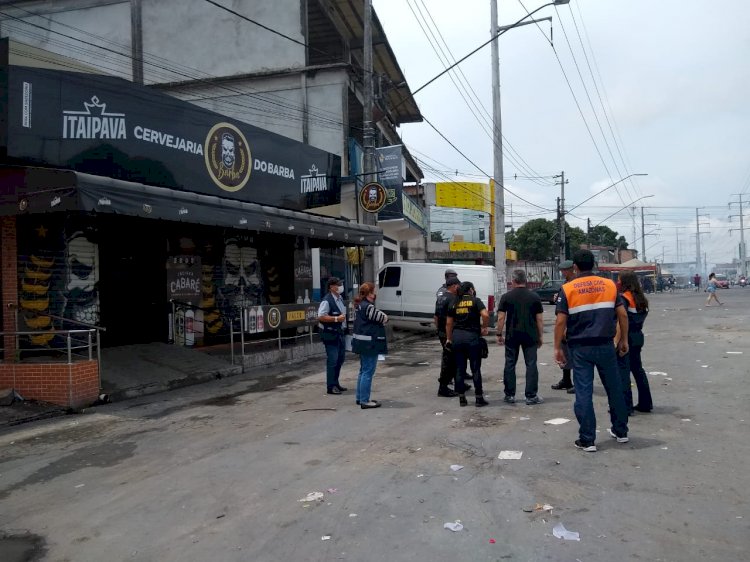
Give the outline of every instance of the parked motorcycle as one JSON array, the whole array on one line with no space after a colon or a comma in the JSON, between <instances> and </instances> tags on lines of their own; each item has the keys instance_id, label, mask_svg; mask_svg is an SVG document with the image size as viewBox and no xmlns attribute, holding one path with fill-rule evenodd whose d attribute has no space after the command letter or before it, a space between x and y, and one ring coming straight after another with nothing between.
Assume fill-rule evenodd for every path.
<instances>
[{"instance_id":1,"label":"parked motorcycle","mask_svg":"<svg viewBox=\"0 0 750 562\"><path fill-rule=\"evenodd\" d=\"M747 281L746 277L742 276L744 277L740 277L738 283L741 288L743 288L747 285Z\"/></svg>"}]
</instances>

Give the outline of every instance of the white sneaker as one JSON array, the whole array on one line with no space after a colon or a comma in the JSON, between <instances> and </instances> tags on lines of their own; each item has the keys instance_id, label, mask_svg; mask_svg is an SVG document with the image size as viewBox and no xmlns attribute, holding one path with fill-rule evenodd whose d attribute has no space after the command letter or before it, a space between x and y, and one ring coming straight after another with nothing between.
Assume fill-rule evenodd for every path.
<instances>
[{"instance_id":1,"label":"white sneaker","mask_svg":"<svg viewBox=\"0 0 750 562\"><path fill-rule=\"evenodd\" d=\"M611 437L616 439L618 443L627 443L630 439L626 436L617 436L611 428L608 428L608 433L609 433Z\"/></svg>"}]
</instances>

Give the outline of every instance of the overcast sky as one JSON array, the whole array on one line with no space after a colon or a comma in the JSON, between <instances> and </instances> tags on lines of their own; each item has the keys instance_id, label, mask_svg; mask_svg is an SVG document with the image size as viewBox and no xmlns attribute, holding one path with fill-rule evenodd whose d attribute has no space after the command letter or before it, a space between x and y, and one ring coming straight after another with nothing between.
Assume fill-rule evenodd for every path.
<instances>
[{"instance_id":1,"label":"overcast sky","mask_svg":"<svg viewBox=\"0 0 750 562\"><path fill-rule=\"evenodd\" d=\"M739 226L736 216L730 225L728 203L741 191L750 200L750 160L746 141L750 127L750 26L750 3L745 0L573 0L569 6L543 8L535 17L552 17L553 38L560 64L550 44L550 21L511 30L500 38L503 134L526 164L514 162L506 147L505 187L546 209L554 209L559 189L549 177L539 181L545 185L509 176L551 176L563 170L570 182L565 188L567 209L632 172L650 174L618 185L574 211L568 222L584 228L588 216L594 225L641 196L654 195L637 202L636 247L641 251L640 205L645 206L647 228L646 257L675 261L679 236L681 259L695 260L695 206L701 208L701 230L711 231L700 238L709 263L729 261L738 255L739 232L727 232ZM412 91L444 69L411 10L440 32L456 59L490 38L490 0L374 0L374 6ZM492 142L446 75L415 96L422 112L484 172L492 175ZM482 179L465 174L481 174L424 123L402 126L401 136L416 157L430 156L429 167L454 171L450 179ZM460 65L465 77L458 75L455 80L469 84L491 115L491 85L490 46ZM514 227L544 212L506 194L507 214L512 204ZM499 0L500 25L512 24L526 14L519 0ZM633 241L632 219L627 209L604 222ZM446 181L446 176L423 167L429 180ZM521 0L530 11L544 4L543 0ZM477 115L485 111L477 101ZM561 65L576 96L567 84ZM750 203L744 217L750 219ZM576 64L586 85L585 91Z\"/></svg>"}]
</instances>

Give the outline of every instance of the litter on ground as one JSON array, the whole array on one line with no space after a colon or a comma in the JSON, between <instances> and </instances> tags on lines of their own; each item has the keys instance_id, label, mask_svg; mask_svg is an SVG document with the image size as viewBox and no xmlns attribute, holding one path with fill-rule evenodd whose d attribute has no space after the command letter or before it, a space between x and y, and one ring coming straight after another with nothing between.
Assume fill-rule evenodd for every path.
<instances>
[{"instance_id":1,"label":"litter on ground","mask_svg":"<svg viewBox=\"0 0 750 562\"><path fill-rule=\"evenodd\" d=\"M725 353L733 355L739 355L744 353L741 351L728 351Z\"/></svg>"},{"instance_id":2,"label":"litter on ground","mask_svg":"<svg viewBox=\"0 0 750 562\"><path fill-rule=\"evenodd\" d=\"M553 536L560 539L576 541L580 541L580 537L579 533L567 530L562 523L558 523L553 529Z\"/></svg>"},{"instance_id":3,"label":"litter on ground","mask_svg":"<svg viewBox=\"0 0 750 562\"><path fill-rule=\"evenodd\" d=\"M330 536L324 535L326 536L322 536L321 539L322 541L326 541L331 539L331 536Z\"/></svg>"},{"instance_id":4,"label":"litter on ground","mask_svg":"<svg viewBox=\"0 0 750 562\"><path fill-rule=\"evenodd\" d=\"M458 471L464 468L464 466L462 465L454 464L450 466L451 470L455 472L456 471Z\"/></svg>"},{"instance_id":5,"label":"litter on ground","mask_svg":"<svg viewBox=\"0 0 750 562\"><path fill-rule=\"evenodd\" d=\"M520 416L519 421L527 421L531 419L530 417L521 417Z\"/></svg>"},{"instance_id":6,"label":"litter on ground","mask_svg":"<svg viewBox=\"0 0 750 562\"><path fill-rule=\"evenodd\" d=\"M544 421L545 426L546 425L561 425L565 423L568 423L570 420L566 418L554 418L549 420Z\"/></svg>"},{"instance_id":7,"label":"litter on ground","mask_svg":"<svg viewBox=\"0 0 750 562\"><path fill-rule=\"evenodd\" d=\"M444 529L448 529L454 532L462 531L463 527L463 526L459 519L454 522L446 522L444 525Z\"/></svg>"},{"instance_id":8,"label":"litter on ground","mask_svg":"<svg viewBox=\"0 0 750 562\"><path fill-rule=\"evenodd\" d=\"M555 508L552 505L548 504L541 504L537 503L534 508L535 511L551 511Z\"/></svg>"},{"instance_id":9,"label":"litter on ground","mask_svg":"<svg viewBox=\"0 0 750 562\"><path fill-rule=\"evenodd\" d=\"M302 502L306 502L323 501L324 495L322 492L313 492L309 493L304 497L297 501Z\"/></svg>"},{"instance_id":10,"label":"litter on ground","mask_svg":"<svg viewBox=\"0 0 750 562\"><path fill-rule=\"evenodd\" d=\"M506 450L500 452L497 459L504 460L519 460L522 458L523 452L521 451Z\"/></svg>"},{"instance_id":11,"label":"litter on ground","mask_svg":"<svg viewBox=\"0 0 750 562\"><path fill-rule=\"evenodd\" d=\"M669 375L665 372L655 371L651 371L653 372L648 372L649 375L654 376L665 376Z\"/></svg>"}]
</instances>

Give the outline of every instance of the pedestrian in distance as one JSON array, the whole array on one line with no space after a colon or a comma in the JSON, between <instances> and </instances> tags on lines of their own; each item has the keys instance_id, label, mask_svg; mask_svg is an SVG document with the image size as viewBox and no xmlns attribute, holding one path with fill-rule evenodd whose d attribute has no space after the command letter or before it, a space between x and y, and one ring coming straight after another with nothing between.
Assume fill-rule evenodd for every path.
<instances>
[{"instance_id":1,"label":"pedestrian in distance","mask_svg":"<svg viewBox=\"0 0 750 562\"><path fill-rule=\"evenodd\" d=\"M501 297L498 307L497 334L497 343L505 348L504 385L504 402L515 403L516 385L516 365L522 349L526 368L525 397L527 405L541 404L545 401L538 394L538 383L537 350L543 345L543 309L540 297L526 287L527 280L525 270L517 269L512 272L512 289ZM505 328L505 337L502 333Z\"/></svg>"},{"instance_id":2,"label":"pedestrian in distance","mask_svg":"<svg viewBox=\"0 0 750 562\"><path fill-rule=\"evenodd\" d=\"M694 276L693 282L695 287L695 291L697 292L700 290L701 284L701 277L697 272Z\"/></svg>"},{"instance_id":3,"label":"pedestrian in distance","mask_svg":"<svg viewBox=\"0 0 750 562\"><path fill-rule=\"evenodd\" d=\"M456 366L454 354L446 346L446 323L448 310L453 303L460 282L455 271L449 268L445 270L445 283L437 290L435 309L433 321L437 330L442 351L440 375L438 379L439 383L438 396L445 397L454 397L458 395L450 386L455 378Z\"/></svg>"},{"instance_id":4,"label":"pedestrian in distance","mask_svg":"<svg viewBox=\"0 0 750 562\"><path fill-rule=\"evenodd\" d=\"M557 383L550 386L555 390L565 390L569 394L575 394L575 389L571 374L572 372L572 364L570 354L567 347L567 341L564 336L561 345L567 362L561 366L562 372L562 379ZM565 260L559 263L559 268L565 282L569 282L575 278L575 274L572 260Z\"/></svg>"},{"instance_id":5,"label":"pedestrian in distance","mask_svg":"<svg viewBox=\"0 0 750 562\"><path fill-rule=\"evenodd\" d=\"M326 382L328 394L339 395L348 389L340 385L339 380L341 369L345 359L345 336L347 328L346 315L346 308L342 296L344 290L343 283L339 278L331 276L327 282L328 293L322 299L318 311L320 336L326 350Z\"/></svg>"},{"instance_id":6,"label":"pedestrian in distance","mask_svg":"<svg viewBox=\"0 0 750 562\"><path fill-rule=\"evenodd\" d=\"M627 335L629 351L623 355L618 355L618 367L620 371L621 383L629 413L636 411L646 413L652 411L653 406L649 383L642 362L641 352L645 342L645 338L642 330L648 313L648 300L643 291L635 273L625 272L620 275L622 296L627 307L628 325L628 331ZM638 403L634 406L630 378L631 372L635 380L638 393Z\"/></svg>"},{"instance_id":7,"label":"pedestrian in distance","mask_svg":"<svg viewBox=\"0 0 750 562\"><path fill-rule=\"evenodd\" d=\"M379 355L387 353L387 344L384 326L388 321L387 315L376 308L374 304L376 299L375 287L372 283L366 282L360 286L358 295L355 299L355 315L352 345L352 351L360 356L360 365L356 393L356 403L363 409L367 409L380 407L380 402L371 399L372 380L376 370Z\"/></svg>"},{"instance_id":8,"label":"pedestrian in distance","mask_svg":"<svg viewBox=\"0 0 750 562\"><path fill-rule=\"evenodd\" d=\"M710 304L712 300L716 301L717 305L721 306L724 304L718 300L717 293L718 283L715 277L715 273L711 272L709 276L707 285L706 290L709 294L705 304L705 306L713 306Z\"/></svg>"},{"instance_id":9,"label":"pedestrian in distance","mask_svg":"<svg viewBox=\"0 0 750 562\"><path fill-rule=\"evenodd\" d=\"M454 353L457 367L455 387L459 395L459 402L462 407L467 405L467 400L465 396L466 389L464 380L467 371L465 362L469 361L475 389L475 403L477 407L487 406L488 402L484 399L481 370L482 354L482 348L481 337L488 334L489 314L483 302L476 295L474 285L470 282L463 282L459 286L454 303L449 309L446 324L446 345Z\"/></svg>"},{"instance_id":10,"label":"pedestrian in distance","mask_svg":"<svg viewBox=\"0 0 750 562\"><path fill-rule=\"evenodd\" d=\"M616 352L613 341L616 335L616 324L619 324L621 333L628 334L628 320L626 311L613 281L592 274L595 263L593 254L588 250L578 250L573 257L576 279L563 285L558 298L554 338L555 359L558 365L564 365L567 361L562 348L562 340L566 336L575 376L576 397L574 409L579 425L579 438L574 445L586 452L596 452L596 420L593 402L593 376L596 368L607 393L609 405L611 426L608 431L620 444L628 441L628 414L617 366L617 352L625 355L628 351L627 338L621 338Z\"/></svg>"}]
</instances>

